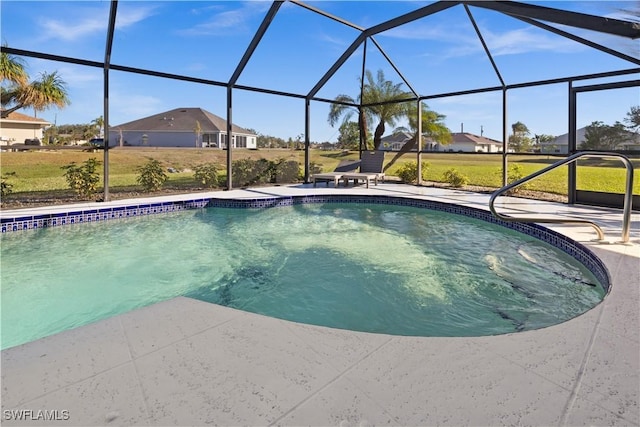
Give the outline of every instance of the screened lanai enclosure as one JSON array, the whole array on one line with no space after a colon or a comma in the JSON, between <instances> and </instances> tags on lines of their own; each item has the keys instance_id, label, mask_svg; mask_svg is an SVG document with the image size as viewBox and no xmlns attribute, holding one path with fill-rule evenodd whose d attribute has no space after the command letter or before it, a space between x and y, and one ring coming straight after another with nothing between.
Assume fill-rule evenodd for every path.
<instances>
[{"instance_id":1,"label":"screened lanai enclosure","mask_svg":"<svg viewBox=\"0 0 640 427\"><path fill-rule=\"evenodd\" d=\"M217 114L226 120L226 141L232 141L234 124L263 134L296 137L304 151L304 179L309 182L311 145L337 141L338 127L349 118L358 125L359 150L388 150L387 159L408 155L417 165L420 185L422 161L445 154L471 155L450 136L487 141L471 152L501 157L501 185L507 185L511 159L526 164L528 156L547 156L549 164L586 151L595 155L566 164L561 180L566 180L569 203L623 204L625 190L623 162L599 154L612 153L634 159L640 152L639 122L640 88L640 12L637 2L391 1L249 1L190 1L138 2L113 0L109 2L28 2L2 2L2 51L29 62L36 69L58 70L78 96L71 103L104 119L104 141L116 141L119 125L174 108L197 107ZM619 190L603 192L592 181L588 167L619 165L622 177ZM232 188L236 147L226 144L226 189ZM104 145L104 200L109 200L109 157L110 143ZM402 128L409 142L399 146L381 144L383 137L398 134ZM370 95L375 78L394 93ZM405 116L383 116L400 104ZM449 137L438 135L437 122L449 129ZM328 118L335 112L345 112L330 127ZM524 125L526 145L518 138ZM62 112L47 120L57 122Z\"/></svg>"}]
</instances>

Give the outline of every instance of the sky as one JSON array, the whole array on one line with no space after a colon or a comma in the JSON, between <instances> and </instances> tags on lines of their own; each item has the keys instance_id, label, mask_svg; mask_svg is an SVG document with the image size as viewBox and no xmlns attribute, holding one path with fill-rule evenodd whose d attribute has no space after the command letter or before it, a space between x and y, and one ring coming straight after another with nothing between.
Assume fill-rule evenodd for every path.
<instances>
[{"instance_id":1,"label":"sky","mask_svg":"<svg viewBox=\"0 0 640 427\"><path fill-rule=\"evenodd\" d=\"M326 100L345 94L357 99L362 65L375 74L381 69L386 79L398 84L405 80L421 97L500 86L500 78L509 84L636 68L635 64L501 14L471 5L469 9L499 70L497 75L463 6L457 6L379 34L358 48L315 95ZM113 64L200 78L223 83L229 81L271 5L271 1L139 1L119 0L111 60ZM237 80L237 85L307 95L357 37L360 31L292 3L284 2ZM1 0L1 42L15 48L104 62L110 1L49 1ZM113 126L181 107L200 107L226 119L228 94L224 87L184 82L111 70L109 76L109 123ZM24 57L24 63L32 80L44 72L57 71L65 82L72 104L62 109L51 108L36 115L56 125L89 123L103 114L103 69ZM294 139L305 134L305 100L234 89L231 97L232 122L265 135ZM568 132L568 83L507 90L507 129L515 122L523 122L533 134L561 135ZM470 95L426 99L429 108L445 116L445 123L452 132L463 131L502 140L503 128L502 91L496 91ZM365 29L433 3L430 1L309 1L305 3ZM632 106L640 105L640 87L588 92L578 94L578 129L597 120L610 125L623 120ZM624 11L639 9L637 1L538 1L533 4L614 18L630 18ZM313 101L310 106L310 141L337 142L339 123L332 128L328 122L329 103ZM640 42L551 24L560 29L636 58L640 57ZM638 73L626 76L575 82L574 87L638 79ZM388 134L404 122L387 127ZM33 110L26 109L19 112L34 115Z\"/></svg>"}]
</instances>

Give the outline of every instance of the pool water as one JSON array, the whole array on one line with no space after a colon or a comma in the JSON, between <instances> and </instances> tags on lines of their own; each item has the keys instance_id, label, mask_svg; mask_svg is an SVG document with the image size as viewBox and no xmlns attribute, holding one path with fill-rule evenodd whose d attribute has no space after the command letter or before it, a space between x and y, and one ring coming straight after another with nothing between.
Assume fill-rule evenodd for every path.
<instances>
[{"instance_id":1,"label":"pool water","mask_svg":"<svg viewBox=\"0 0 640 427\"><path fill-rule=\"evenodd\" d=\"M523 331L556 324L581 314L600 302L606 292L588 269L558 249L529 236L468 217L423 209L397 206L326 203L264 209L210 208L100 223L50 228L3 235L1 250L1 341L3 349L178 296L186 296L243 310L304 323L368 332L426 336L481 336Z\"/></svg>"}]
</instances>

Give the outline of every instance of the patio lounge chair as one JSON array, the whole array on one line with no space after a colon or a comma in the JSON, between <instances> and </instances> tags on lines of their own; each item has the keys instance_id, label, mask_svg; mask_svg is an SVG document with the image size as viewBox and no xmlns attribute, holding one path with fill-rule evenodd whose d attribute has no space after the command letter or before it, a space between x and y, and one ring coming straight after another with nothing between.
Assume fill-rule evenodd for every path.
<instances>
[{"instance_id":1,"label":"patio lounge chair","mask_svg":"<svg viewBox=\"0 0 640 427\"><path fill-rule=\"evenodd\" d=\"M383 168L384 158L385 152L380 150L376 151L366 151L362 153L359 173L345 173L342 177L347 187L349 180L353 180L355 186L359 181L364 181L367 188L369 188L369 184L372 180L376 186L379 181L384 181L385 173L384 175Z\"/></svg>"},{"instance_id":2,"label":"patio lounge chair","mask_svg":"<svg viewBox=\"0 0 640 427\"><path fill-rule=\"evenodd\" d=\"M313 184L315 188L317 181L325 181L327 187L332 180L337 188L340 179L342 179L345 173L352 172L356 171L361 162L360 160L342 160L339 164L334 170L333 172L329 172L314 174L310 177Z\"/></svg>"}]
</instances>

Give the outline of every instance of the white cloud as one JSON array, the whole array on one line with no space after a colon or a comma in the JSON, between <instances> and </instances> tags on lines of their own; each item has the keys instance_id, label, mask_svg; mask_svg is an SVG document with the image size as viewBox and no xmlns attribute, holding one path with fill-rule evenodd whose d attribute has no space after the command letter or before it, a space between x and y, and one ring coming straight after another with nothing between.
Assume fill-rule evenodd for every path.
<instances>
[{"instance_id":1,"label":"white cloud","mask_svg":"<svg viewBox=\"0 0 640 427\"><path fill-rule=\"evenodd\" d=\"M471 26L429 25L422 23L414 23L399 27L381 34L383 36L407 40L438 42L438 52L429 51L423 55L442 59L470 56L485 53L480 40ZM504 31L487 29L485 25L480 31L493 57L537 52L572 53L586 48L581 44L534 27L530 26Z\"/></svg>"},{"instance_id":2,"label":"white cloud","mask_svg":"<svg viewBox=\"0 0 640 427\"><path fill-rule=\"evenodd\" d=\"M86 8L79 8L75 2L70 7L65 10L58 10L60 16L64 16L64 18L38 17L38 26L42 29L42 40L62 40L66 42L77 41L98 34L106 34L108 22L109 8L106 6ZM128 7L128 3L124 3L124 7L121 7L118 11L116 22L116 27L120 30L131 26L145 19L154 13L154 7Z\"/></svg>"},{"instance_id":3,"label":"white cloud","mask_svg":"<svg viewBox=\"0 0 640 427\"><path fill-rule=\"evenodd\" d=\"M118 9L116 20L116 29L121 30L131 26L148 18L156 13L156 7L146 6L144 7L132 7L122 8ZM130 3L123 3L128 6Z\"/></svg>"},{"instance_id":4,"label":"white cloud","mask_svg":"<svg viewBox=\"0 0 640 427\"><path fill-rule=\"evenodd\" d=\"M194 14L204 15L208 13L208 17L205 21L186 29L178 30L177 33L182 35L195 36L228 35L242 33L249 31L253 32L255 29L250 23L257 17L261 19L272 3L265 1L250 1L240 3L232 2L224 4L241 5L237 8L228 10L222 10L218 7L211 7L198 9L193 11Z\"/></svg>"},{"instance_id":5,"label":"white cloud","mask_svg":"<svg viewBox=\"0 0 640 427\"><path fill-rule=\"evenodd\" d=\"M580 50L582 45L568 39L547 33L531 27L508 31L501 34L494 33L490 31L483 31L486 42L492 54L496 56L518 54L534 52L541 52L568 53Z\"/></svg>"}]
</instances>

